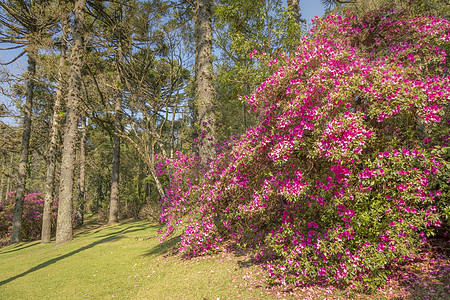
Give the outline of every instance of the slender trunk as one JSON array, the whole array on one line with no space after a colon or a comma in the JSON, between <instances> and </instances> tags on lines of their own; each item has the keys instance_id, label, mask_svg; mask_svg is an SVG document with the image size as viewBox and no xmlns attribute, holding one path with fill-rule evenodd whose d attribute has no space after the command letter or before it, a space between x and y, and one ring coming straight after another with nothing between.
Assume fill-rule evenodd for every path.
<instances>
[{"instance_id":1,"label":"slender trunk","mask_svg":"<svg viewBox=\"0 0 450 300\"><path fill-rule=\"evenodd\" d=\"M53 107L53 114L50 135L50 142L46 174L46 182L44 200L43 221L41 237L41 243L43 244L50 243L51 239L51 209L52 203L55 197L55 175L57 159L57 151L60 131L59 124L61 118L60 115L62 108L63 94L62 90L63 86L62 87L64 73L63 71L66 60L66 45L68 26L68 21L66 17L62 22L62 44L59 62L58 78L58 82L55 101Z\"/></svg>"},{"instance_id":2,"label":"slender trunk","mask_svg":"<svg viewBox=\"0 0 450 300\"><path fill-rule=\"evenodd\" d=\"M77 213L78 217L77 223L80 227L84 222L85 198L85 181L86 173L85 169L86 165L86 142L87 136L86 117L84 113L81 118L81 126L80 149L80 159L78 188L79 192L78 197Z\"/></svg>"},{"instance_id":3,"label":"slender trunk","mask_svg":"<svg viewBox=\"0 0 450 300\"><path fill-rule=\"evenodd\" d=\"M155 143L152 141L151 141L150 158L148 166L149 166L149 170L152 176L155 181L156 186L161 199L164 198L165 198L165 193L161 183L157 176L155 166L155 158L154 160L155 154ZM166 157L166 155L163 156Z\"/></svg>"},{"instance_id":4,"label":"slender trunk","mask_svg":"<svg viewBox=\"0 0 450 300\"><path fill-rule=\"evenodd\" d=\"M110 205L109 224L113 224L118 222L118 217L119 195L119 178L120 156L120 137L115 134L114 139L113 153L112 170L111 192L110 194ZM121 96L119 93L116 95L115 112L115 125L116 131L119 129L121 124L120 120L121 110Z\"/></svg>"},{"instance_id":5,"label":"slender trunk","mask_svg":"<svg viewBox=\"0 0 450 300\"><path fill-rule=\"evenodd\" d=\"M161 199L165 197L164 188L163 188L161 183L158 178L157 178L155 169L151 167L150 168L150 172L155 181L156 186L160 197Z\"/></svg>"},{"instance_id":6,"label":"slender trunk","mask_svg":"<svg viewBox=\"0 0 450 300\"><path fill-rule=\"evenodd\" d=\"M56 237L55 246L72 240L72 216L73 194L73 182L75 158L75 151L77 139L78 115L78 107L81 96L81 73L83 54L83 28L85 0L76 0L74 8L73 46L70 59L71 65L67 108L66 121L64 136L61 169L60 200L58 210Z\"/></svg>"},{"instance_id":7,"label":"slender trunk","mask_svg":"<svg viewBox=\"0 0 450 300\"><path fill-rule=\"evenodd\" d=\"M215 157L215 149L216 139L215 124L216 120L214 112L214 97L215 91L212 80L213 79L212 56L212 10L213 0L197 0L196 4L194 21L195 29L195 45L196 89L196 94L198 106L198 124L200 131L200 156L203 163L206 163Z\"/></svg>"},{"instance_id":8,"label":"slender trunk","mask_svg":"<svg viewBox=\"0 0 450 300\"><path fill-rule=\"evenodd\" d=\"M145 192L144 190L145 196L145 201L147 205L149 202L151 190L149 181L148 183L147 181L145 184Z\"/></svg>"},{"instance_id":9,"label":"slender trunk","mask_svg":"<svg viewBox=\"0 0 450 300\"><path fill-rule=\"evenodd\" d=\"M174 155L175 142L175 137L174 128L176 112L178 107L178 102L176 102L173 110L171 126L171 139L170 146L171 144L170 153L170 158L172 159Z\"/></svg>"},{"instance_id":10,"label":"slender trunk","mask_svg":"<svg viewBox=\"0 0 450 300\"><path fill-rule=\"evenodd\" d=\"M2 156L2 171L0 175L1 175L0 186L0 204L3 200L3 194L4 186L4 182L6 167L6 153L5 156Z\"/></svg>"},{"instance_id":11,"label":"slender trunk","mask_svg":"<svg viewBox=\"0 0 450 300\"><path fill-rule=\"evenodd\" d=\"M7 197L11 191L11 179L13 171L13 162L14 156L11 152L10 159L9 170L7 178L6 189L6 194L5 196Z\"/></svg>"},{"instance_id":12,"label":"slender trunk","mask_svg":"<svg viewBox=\"0 0 450 300\"><path fill-rule=\"evenodd\" d=\"M121 78L120 65L123 59L122 50L121 39L119 38L117 45L117 61L116 63L117 67L116 86L115 105L114 109L115 119L114 123L115 127L114 143L113 148L112 173L111 183L110 204L109 220L108 224L114 224L118 222L119 198L119 189L120 155L120 138L117 133L121 130L122 97L122 90L118 87L120 87Z\"/></svg>"},{"instance_id":13,"label":"slender trunk","mask_svg":"<svg viewBox=\"0 0 450 300\"><path fill-rule=\"evenodd\" d=\"M11 243L13 244L21 241L22 218L24 197L25 191L29 149L29 143L31 135L31 126L32 108L34 92L34 80L36 68L36 61L33 53L28 52L28 77L26 87L26 102L24 108L24 112L23 128L21 150L20 159L18 169L18 185L16 191L16 197L11 236Z\"/></svg>"}]
</instances>

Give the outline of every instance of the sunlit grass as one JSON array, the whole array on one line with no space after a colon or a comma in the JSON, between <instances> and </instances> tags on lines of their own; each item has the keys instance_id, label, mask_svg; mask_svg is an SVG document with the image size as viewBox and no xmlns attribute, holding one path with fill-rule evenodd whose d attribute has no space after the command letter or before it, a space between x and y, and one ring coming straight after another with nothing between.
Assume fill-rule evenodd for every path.
<instances>
[{"instance_id":1,"label":"sunlit grass","mask_svg":"<svg viewBox=\"0 0 450 300\"><path fill-rule=\"evenodd\" d=\"M122 299L211 299L261 298L264 289L240 289L235 280L249 268L241 268L237 263L237 258L228 254L223 257L219 256L186 261L174 256L163 255L177 242L176 238L160 243L157 237L157 231L161 226L143 221L127 221L115 226L92 228L81 233L76 234L73 241L56 247L52 244L40 245L39 241L26 243L0 248L0 299L53 299L86 298L104 299L115 297Z\"/></svg>"}]
</instances>

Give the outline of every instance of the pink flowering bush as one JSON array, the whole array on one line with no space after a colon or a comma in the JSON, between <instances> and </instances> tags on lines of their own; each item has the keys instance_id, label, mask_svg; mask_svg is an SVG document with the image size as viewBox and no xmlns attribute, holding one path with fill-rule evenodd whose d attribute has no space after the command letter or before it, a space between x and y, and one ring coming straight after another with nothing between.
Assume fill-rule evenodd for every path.
<instances>
[{"instance_id":1,"label":"pink flowering bush","mask_svg":"<svg viewBox=\"0 0 450 300\"><path fill-rule=\"evenodd\" d=\"M177 158L173 159L161 160L157 167L158 175L163 175L166 171L166 166L172 171L170 183L166 193L166 199L163 199L163 206L161 216L161 223L166 223L167 227L160 239L163 239L170 235L179 225L184 225L184 233L181 238L180 247L181 252L196 255L202 255L216 249L218 245L222 240L216 233L216 226L214 226L214 209L210 202L211 198L208 194L209 184L203 180L200 174L204 173L200 163L200 158L192 154L186 155L177 151Z\"/></svg>"},{"instance_id":2,"label":"pink flowering bush","mask_svg":"<svg viewBox=\"0 0 450 300\"><path fill-rule=\"evenodd\" d=\"M31 241L40 239L42 228L42 217L44 202L43 197L41 193L32 193L24 196L22 220L22 235L21 237L23 241ZM0 203L0 246L4 246L8 244L10 239L15 201L15 190L7 195L7 199ZM52 206L52 231L56 230L56 219L58 202L56 198Z\"/></svg>"},{"instance_id":3,"label":"pink flowering bush","mask_svg":"<svg viewBox=\"0 0 450 300\"><path fill-rule=\"evenodd\" d=\"M162 220L168 223L167 235L180 225L184 230L179 250L186 255L201 255L218 248L222 241L232 240L254 251L256 259L265 259L268 272L273 281L300 285L313 283L352 285L360 288L378 286L386 280L389 265L403 261L418 251L433 228L441 225L435 204L443 197L441 191L435 189L443 164L443 159L431 151L440 144L432 133L448 129L445 114L450 98L450 79L446 72L447 55L444 49L450 42L450 22L432 17L409 18L407 13L394 10L377 11L362 18L349 14L344 16L329 15L323 20L316 19L314 28L302 39L297 52L289 57L284 54L270 63L277 70L249 97L249 103L260 118L259 125L250 129L238 139L231 141L217 159L209 164L207 172L202 172L198 158L180 154L178 159L167 161L166 166L173 171L167 196L163 203ZM161 173L166 172L161 163Z\"/></svg>"}]
</instances>

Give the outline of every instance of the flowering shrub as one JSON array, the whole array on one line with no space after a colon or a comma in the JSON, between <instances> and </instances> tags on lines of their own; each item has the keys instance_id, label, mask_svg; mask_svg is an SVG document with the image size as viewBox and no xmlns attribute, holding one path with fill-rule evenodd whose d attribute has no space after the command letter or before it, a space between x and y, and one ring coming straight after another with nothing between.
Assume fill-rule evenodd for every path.
<instances>
[{"instance_id":1,"label":"flowering shrub","mask_svg":"<svg viewBox=\"0 0 450 300\"><path fill-rule=\"evenodd\" d=\"M423 246L432 227L441 225L434 203L442 197L441 190L435 190L435 181L443 165L441 158L431 152L439 143L432 133L448 129L444 114L450 98L450 79L446 72L447 53L443 50L450 43L450 22L432 17L409 18L407 14L394 9L375 12L361 18L352 15L338 16L328 15L325 20L314 19L315 26L301 42L297 52L290 57L282 55L269 64L278 70L249 97L250 106L260 115L260 123L228 146L209 166L207 173L201 171L199 160L179 153L179 159L169 160L166 165L173 170L162 217L169 225L166 234L172 232L177 225L185 225L179 250L187 255L201 255L217 248L221 241L232 239L257 252L256 258L268 258L267 269L273 281L298 284L318 283L363 286L379 286L387 277L386 268L391 263L404 261Z\"/></svg>"},{"instance_id":2,"label":"flowering shrub","mask_svg":"<svg viewBox=\"0 0 450 300\"><path fill-rule=\"evenodd\" d=\"M165 165L172 170L170 183L166 195L166 199L162 199L163 205L160 222L168 225L161 238L163 239L172 233L179 224L186 223L185 232L182 236L180 246L181 252L188 252L194 255L202 255L216 248L221 239L216 234L216 228L214 225L214 209L210 202L211 198L208 194L209 183L200 181L203 170L200 164L200 158L192 154L186 155L177 151L177 159L161 160L157 167L158 175L163 175L166 171Z\"/></svg>"},{"instance_id":3,"label":"flowering shrub","mask_svg":"<svg viewBox=\"0 0 450 300\"><path fill-rule=\"evenodd\" d=\"M42 217L44 202L43 197L41 193L32 193L24 196L22 220L22 235L21 237L23 241L30 241L39 239L42 231ZM10 239L15 202L15 190L7 195L7 199L3 202L0 202L0 246L4 246L8 244ZM56 228L56 221L58 201L55 199L52 206L52 215L51 222L53 232Z\"/></svg>"}]
</instances>

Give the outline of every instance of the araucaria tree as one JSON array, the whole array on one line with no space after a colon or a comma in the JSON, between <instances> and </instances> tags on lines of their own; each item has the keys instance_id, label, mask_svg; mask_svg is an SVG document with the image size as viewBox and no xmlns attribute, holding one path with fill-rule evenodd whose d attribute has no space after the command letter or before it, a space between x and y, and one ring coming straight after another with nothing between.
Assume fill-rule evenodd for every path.
<instances>
[{"instance_id":1,"label":"araucaria tree","mask_svg":"<svg viewBox=\"0 0 450 300\"><path fill-rule=\"evenodd\" d=\"M54 101L53 105L53 109L49 140L49 145L47 161L45 190L44 199L44 203L41 239L41 244L50 243L51 239L51 209L55 194L56 178L57 151L60 132L60 122L63 103L63 86L64 68L67 59L66 54L68 31L69 23L68 25L69 14L66 10L62 10L62 16L60 21L61 25L61 41L59 62L58 75L58 79Z\"/></svg>"},{"instance_id":2,"label":"araucaria tree","mask_svg":"<svg viewBox=\"0 0 450 300\"><path fill-rule=\"evenodd\" d=\"M194 157L180 154L178 158L166 160L173 171L161 218L169 225L164 235L170 234L177 226L184 226L179 250L186 255L201 255L217 249L224 240L233 240L254 249L255 257L272 261L265 265L273 281L300 285L316 282L363 287L373 287L383 283L390 264L403 261L418 251L433 227L440 225L436 205L442 192L435 188L435 180L439 177L442 164L440 157L432 155L432 150L442 144L443 139L434 133L448 125L444 114L450 99L447 52L450 42L450 21L433 17L411 17L407 12L386 9L358 17L352 14L327 16L324 20L314 19L315 26L301 41L297 51L290 56L281 55L269 64L276 71L249 97L249 104L260 117L260 123L222 149L227 149L213 161L207 174L198 173L199 161ZM159 170L164 173L162 160Z\"/></svg>"},{"instance_id":3,"label":"araucaria tree","mask_svg":"<svg viewBox=\"0 0 450 300\"><path fill-rule=\"evenodd\" d=\"M23 55L27 53L28 60L28 64L26 76L26 91L25 102L23 106L23 128L20 159L18 169L18 179L11 237L11 243L16 243L20 242L21 238L23 203L25 194L26 178L29 150L29 145L31 134L31 123L37 58L38 49L43 45L42 43L48 35L48 31L54 24L55 20L50 11L52 7L52 1L0 1L0 43L10 43L16 45L8 49L14 49L25 48L22 52L10 62L13 62Z\"/></svg>"},{"instance_id":4,"label":"araucaria tree","mask_svg":"<svg viewBox=\"0 0 450 300\"><path fill-rule=\"evenodd\" d=\"M200 132L200 156L204 164L209 160L212 160L215 156L216 128L215 130L216 121L214 109L214 104L215 90L213 85L212 50L212 18L213 0L195 0L195 14L194 18L195 28L195 77L196 95L198 110L198 124Z\"/></svg>"},{"instance_id":5,"label":"araucaria tree","mask_svg":"<svg viewBox=\"0 0 450 300\"><path fill-rule=\"evenodd\" d=\"M81 70L82 66L84 49L83 40L83 35L85 0L76 0L74 6L73 45L71 50L70 63L71 63L67 107L66 121L63 146L61 168L60 198L59 202L55 245L58 245L66 242L72 240L72 214L74 177L75 149L77 140L78 122L78 113L80 101L82 94Z\"/></svg>"}]
</instances>

